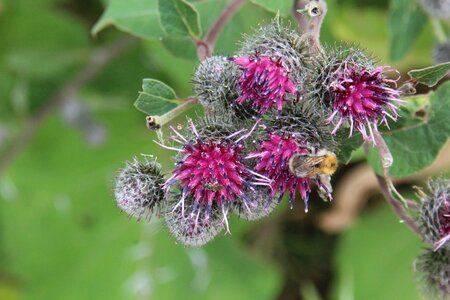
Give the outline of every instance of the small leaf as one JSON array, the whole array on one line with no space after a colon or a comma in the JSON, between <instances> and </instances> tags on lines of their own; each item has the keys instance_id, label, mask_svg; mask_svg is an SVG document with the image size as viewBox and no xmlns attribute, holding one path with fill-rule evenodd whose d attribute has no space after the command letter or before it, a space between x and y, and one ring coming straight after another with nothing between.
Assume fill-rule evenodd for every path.
<instances>
[{"instance_id":1,"label":"small leaf","mask_svg":"<svg viewBox=\"0 0 450 300\"><path fill-rule=\"evenodd\" d=\"M421 83L431 87L437 84L441 79L447 75L450 70L450 62L447 62L433 66L422 69L414 70L409 71L408 74L411 78Z\"/></svg>"},{"instance_id":2,"label":"small leaf","mask_svg":"<svg viewBox=\"0 0 450 300\"><path fill-rule=\"evenodd\" d=\"M450 82L446 82L435 92L429 95L429 107L423 116L418 116L411 114L400 119L404 126L392 128L390 131L381 131L382 135L386 142L394 158L394 162L390 170L390 174L394 177L401 177L413 174L432 163L443 146L450 137L450 99ZM371 148L368 160L377 173L382 173L377 148Z\"/></svg>"},{"instance_id":3,"label":"small leaf","mask_svg":"<svg viewBox=\"0 0 450 300\"><path fill-rule=\"evenodd\" d=\"M280 13L280 15L285 16L289 15L291 10L293 6L293 1L289 0L276 0L278 1L270 0L249 0L252 2L264 8L265 9L274 13Z\"/></svg>"},{"instance_id":4,"label":"small leaf","mask_svg":"<svg viewBox=\"0 0 450 300\"><path fill-rule=\"evenodd\" d=\"M183 0L159 0L158 2L161 24L165 32L170 36L174 38L183 38L188 36L199 37L201 34L201 30L199 16L197 10L189 3Z\"/></svg>"},{"instance_id":5,"label":"small leaf","mask_svg":"<svg viewBox=\"0 0 450 300\"><path fill-rule=\"evenodd\" d=\"M415 1L407 0L391 0L391 6L389 20L390 50L390 60L399 60L408 52L421 32L427 20L427 16L421 9Z\"/></svg>"},{"instance_id":6,"label":"small leaf","mask_svg":"<svg viewBox=\"0 0 450 300\"><path fill-rule=\"evenodd\" d=\"M349 130L345 130L344 132L339 134L337 138L340 142L339 151L337 154L337 157L339 161L345 164L349 163L351 159L352 153L362 145L363 141L362 137L360 133L354 133L350 138L348 137L349 133Z\"/></svg>"},{"instance_id":7,"label":"small leaf","mask_svg":"<svg viewBox=\"0 0 450 300\"><path fill-rule=\"evenodd\" d=\"M92 30L92 34L95 35L109 26L114 26L123 31L142 38L153 39L157 39L164 35L159 21L158 14L157 2L152 0L129 0L125 1L121 0L110 0L106 10L94 26Z\"/></svg>"},{"instance_id":8,"label":"small leaf","mask_svg":"<svg viewBox=\"0 0 450 300\"><path fill-rule=\"evenodd\" d=\"M142 87L143 91L139 94L138 98L134 104L137 109L149 115L156 116L160 116L176 107L178 103L176 95L172 88L161 82L157 80L151 79L144 79Z\"/></svg>"}]
</instances>

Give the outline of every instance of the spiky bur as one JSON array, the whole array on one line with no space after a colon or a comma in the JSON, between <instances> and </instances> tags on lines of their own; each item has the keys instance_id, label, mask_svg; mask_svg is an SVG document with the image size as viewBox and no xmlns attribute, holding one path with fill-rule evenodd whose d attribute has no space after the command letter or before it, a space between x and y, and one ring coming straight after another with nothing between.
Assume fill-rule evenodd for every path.
<instances>
[{"instance_id":1,"label":"spiky bur","mask_svg":"<svg viewBox=\"0 0 450 300\"><path fill-rule=\"evenodd\" d=\"M238 81L238 68L224 56L213 56L206 59L197 67L193 77L194 90L198 96L199 102L208 110L218 111L218 113L222 113L226 107L234 101L238 96L238 89L237 85Z\"/></svg>"},{"instance_id":2,"label":"spiky bur","mask_svg":"<svg viewBox=\"0 0 450 300\"><path fill-rule=\"evenodd\" d=\"M230 133L228 129L217 124L210 124L199 129L189 120L192 137L186 137L173 129L173 140L179 143L182 147L178 148L161 145L166 148L179 152L177 163L172 176L164 183L164 189L168 192L179 186L180 191L180 198L172 210L182 207L183 213L186 199L193 198L193 204L190 212L191 216L200 215L204 216L202 222L207 222L211 215L219 211L228 232L228 214L230 206L236 202L240 202L251 214L251 208L255 205L253 200L249 198L248 192L254 190L254 186L271 186L269 179L252 171L244 165L244 155L245 147L244 142L251 134L254 128L244 134L245 129L236 132Z\"/></svg>"},{"instance_id":3,"label":"spiky bur","mask_svg":"<svg viewBox=\"0 0 450 300\"><path fill-rule=\"evenodd\" d=\"M432 17L433 17L445 20L449 20L450 18L450 1L446 0L420 0L419 2L424 10L426 12Z\"/></svg>"},{"instance_id":4,"label":"spiky bur","mask_svg":"<svg viewBox=\"0 0 450 300\"><path fill-rule=\"evenodd\" d=\"M130 216L138 219L149 218L153 213L158 212L164 199L164 192L162 188L164 181L164 177L161 170L161 165L157 163L154 157L144 156L142 161L135 158L130 162L126 162L126 166L122 169L116 179L114 192L117 205L119 208Z\"/></svg>"},{"instance_id":5,"label":"spiky bur","mask_svg":"<svg viewBox=\"0 0 450 300\"><path fill-rule=\"evenodd\" d=\"M239 85L241 90L240 95L236 100L236 103L240 104L246 101L250 101L251 105L260 114L265 114L274 105L280 114L283 107L283 102L286 102L285 93L295 94L297 90L293 83L288 77L288 73L286 69L283 65L280 58L275 61L269 57L264 57L257 54L253 57L239 57L231 59L235 64L241 67L243 71L239 81Z\"/></svg>"},{"instance_id":6,"label":"spiky bur","mask_svg":"<svg viewBox=\"0 0 450 300\"><path fill-rule=\"evenodd\" d=\"M403 101L400 97L400 92L389 85L396 85L397 80L388 78L385 73L393 71L398 71L386 66L374 67L373 60L360 49L353 47L340 46L333 48L329 48L327 52L327 59L317 69L317 73L312 75L310 79L313 90L309 96L312 101L320 101L329 111L328 121L334 125L333 136L344 123L350 125L350 137L354 129L358 130L366 141L375 142L373 131L378 131L378 125L382 123L388 126L387 118L396 121L398 116L397 110Z\"/></svg>"},{"instance_id":7,"label":"spiky bur","mask_svg":"<svg viewBox=\"0 0 450 300\"><path fill-rule=\"evenodd\" d=\"M426 194L420 191L419 195L421 199L421 203L418 215L418 219L421 229L425 236L427 242L433 245L433 249L436 250L443 248L450 250L450 179L442 179L430 180L428 183L429 194Z\"/></svg>"},{"instance_id":8,"label":"spiky bur","mask_svg":"<svg viewBox=\"0 0 450 300\"><path fill-rule=\"evenodd\" d=\"M318 187L323 190L328 199L332 201L331 191L327 185L322 182L320 176L306 177L297 177L289 171L289 161L295 155L308 155L312 154L311 150L304 141L299 141L291 136L280 135L272 132L268 137L260 142L257 150L250 153L247 158L252 159L256 159L255 171L260 173L272 180L272 189L270 193L271 197L278 197L278 202L280 202L285 193L289 191L291 209L293 206L297 191L303 200L305 205L305 212L308 212L308 202L311 189L311 180L314 180Z\"/></svg>"},{"instance_id":9,"label":"spiky bur","mask_svg":"<svg viewBox=\"0 0 450 300\"><path fill-rule=\"evenodd\" d=\"M278 202L273 200L273 198L270 194L270 189L264 188L260 188L249 192L249 198L253 200L254 204L250 212L241 202L237 202L232 205L233 212L241 218L246 220L251 221L257 220L267 216L278 206Z\"/></svg>"},{"instance_id":10,"label":"spiky bur","mask_svg":"<svg viewBox=\"0 0 450 300\"><path fill-rule=\"evenodd\" d=\"M331 151L336 151L337 143L331 133L332 128L326 119L326 112L319 106L314 105L314 103L307 101L299 101L301 102L289 104L277 118L270 118L265 121L266 128L272 132L282 136L289 136L298 141L304 141L310 148L321 149L327 149Z\"/></svg>"},{"instance_id":11,"label":"spiky bur","mask_svg":"<svg viewBox=\"0 0 450 300\"><path fill-rule=\"evenodd\" d=\"M206 210L197 210L196 214L190 213L194 210L195 200L191 197L186 198L184 204L183 202L184 207L180 206L176 206L178 199L180 199L181 195L172 195L171 200L169 199L168 207L176 207L171 209L165 213L165 222L168 229L178 242L184 245L196 247L204 245L216 237L223 229L223 220L220 211L217 209L212 209L211 213L206 217Z\"/></svg>"},{"instance_id":12,"label":"spiky bur","mask_svg":"<svg viewBox=\"0 0 450 300\"><path fill-rule=\"evenodd\" d=\"M415 266L415 270L417 273L420 287L425 298L432 300L450 300L450 250L444 248L437 251L432 251L431 249L427 249L423 254L416 259Z\"/></svg>"},{"instance_id":13,"label":"spiky bur","mask_svg":"<svg viewBox=\"0 0 450 300\"><path fill-rule=\"evenodd\" d=\"M285 102L289 102L297 98L302 91L305 80L305 75L308 71L307 67L309 58L308 48L303 39L293 30L281 24L279 19L275 19L271 24L263 26L258 29L251 35L245 35L238 51L234 62L241 67L244 71L240 79L241 95L237 102L251 101L252 105L257 108L260 114L266 113L270 107L275 106L279 113Z\"/></svg>"},{"instance_id":14,"label":"spiky bur","mask_svg":"<svg viewBox=\"0 0 450 300\"><path fill-rule=\"evenodd\" d=\"M433 49L433 60L436 64L447 63L445 62L450 62L450 40L449 38L446 42L435 45Z\"/></svg>"},{"instance_id":15,"label":"spiky bur","mask_svg":"<svg viewBox=\"0 0 450 300\"><path fill-rule=\"evenodd\" d=\"M261 57L265 57L270 58L274 61L280 61L288 73L289 78L294 84L299 92L302 92L302 87L305 81L308 72L310 56L308 46L296 31L280 23L280 19L276 18L270 24L262 26L256 30L252 35L244 35L240 48L237 53L237 57L253 57L256 53ZM287 94L286 97L292 96Z\"/></svg>"}]
</instances>

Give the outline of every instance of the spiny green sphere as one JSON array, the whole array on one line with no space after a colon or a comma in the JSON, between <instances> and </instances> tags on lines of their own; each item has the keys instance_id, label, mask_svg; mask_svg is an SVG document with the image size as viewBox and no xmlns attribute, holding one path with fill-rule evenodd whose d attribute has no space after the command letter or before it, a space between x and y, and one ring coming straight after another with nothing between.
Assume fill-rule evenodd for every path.
<instances>
[{"instance_id":1,"label":"spiny green sphere","mask_svg":"<svg viewBox=\"0 0 450 300\"><path fill-rule=\"evenodd\" d=\"M219 210L214 207L212 208L210 213L204 210L195 210L193 198L187 198L184 203L179 205L179 199L183 196L178 194L178 197L174 197L172 203L174 204L168 206L168 210L165 214L166 225L170 232L178 242L186 246L197 247L204 245L215 238L223 229L223 217Z\"/></svg>"},{"instance_id":2,"label":"spiny green sphere","mask_svg":"<svg viewBox=\"0 0 450 300\"><path fill-rule=\"evenodd\" d=\"M244 202L237 202L232 205L233 212L241 218L250 221L257 220L267 216L279 205L278 201L274 199L270 195L270 190L266 188L259 188L248 194L249 198L253 200L251 208L245 207Z\"/></svg>"},{"instance_id":3,"label":"spiny green sphere","mask_svg":"<svg viewBox=\"0 0 450 300\"><path fill-rule=\"evenodd\" d=\"M130 216L139 220L143 218L149 218L153 213L158 211L164 198L164 192L161 186L164 182L164 177L161 171L161 165L156 162L152 157L145 157L141 162L135 158L130 162L126 162L126 166L122 169L116 179L115 190L114 189L116 203L119 208Z\"/></svg>"},{"instance_id":4,"label":"spiny green sphere","mask_svg":"<svg viewBox=\"0 0 450 300\"><path fill-rule=\"evenodd\" d=\"M415 263L415 270L418 274L419 285L425 298L425 299L436 300L450 300L450 250L442 249L435 251L427 249L422 255L418 257Z\"/></svg>"},{"instance_id":5,"label":"spiny green sphere","mask_svg":"<svg viewBox=\"0 0 450 300\"><path fill-rule=\"evenodd\" d=\"M301 93L303 92L303 85L309 68L307 68L310 56L308 48L305 42L296 31L280 23L279 19L274 19L271 24L262 26L255 31L252 35L245 35L240 48L237 53L237 57L253 57L255 56L271 58L274 62L279 60L281 65L285 68L288 73L289 79L292 80L298 91Z\"/></svg>"},{"instance_id":6,"label":"spiny green sphere","mask_svg":"<svg viewBox=\"0 0 450 300\"><path fill-rule=\"evenodd\" d=\"M450 179L439 178L428 182L429 193L420 193L421 203L418 215L418 220L421 230L425 236L427 242L434 246L435 251L440 248L446 248L450 251Z\"/></svg>"},{"instance_id":7,"label":"spiny green sphere","mask_svg":"<svg viewBox=\"0 0 450 300\"><path fill-rule=\"evenodd\" d=\"M238 97L237 90L237 74L238 68L224 56L213 56L203 61L197 68L193 77L194 91L197 93L199 102L204 106L206 110L223 110Z\"/></svg>"}]
</instances>

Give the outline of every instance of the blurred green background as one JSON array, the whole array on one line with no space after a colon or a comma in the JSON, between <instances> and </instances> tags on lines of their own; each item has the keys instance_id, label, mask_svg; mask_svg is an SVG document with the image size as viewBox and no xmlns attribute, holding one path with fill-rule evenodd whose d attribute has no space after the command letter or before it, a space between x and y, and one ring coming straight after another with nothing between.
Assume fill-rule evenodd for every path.
<instances>
[{"instance_id":1,"label":"blurred green background","mask_svg":"<svg viewBox=\"0 0 450 300\"><path fill-rule=\"evenodd\" d=\"M104 11L107 1L87 0L0 0L0 299L313 299L408 299L419 299L413 272L413 261L424 245L394 215L381 198L374 196L350 229L334 234L326 234L315 225L316 215L334 205L313 201L310 215L305 217L300 207L290 211L285 202L271 217L253 223L231 218L232 235L220 236L203 248L193 249L178 245L156 218L149 223L130 220L115 207L112 190L115 174L126 160L143 153L156 155L168 172L172 163L168 154L151 141L157 137L145 127L145 116L133 107L142 78L156 78L172 86L180 97L192 95L191 76L198 61L186 51L181 58L174 55L158 40L127 40L126 33L111 27L92 37L91 29ZM389 57L389 1L328 0L329 11L323 26L322 38L323 42L346 41L360 44L379 58L382 64L390 64L405 74L407 70L432 65L431 51L435 41L431 25L428 21L405 56L392 62ZM216 52L231 56L242 33L248 32L259 23L267 23L275 15L252 3L246 3L220 36ZM125 42L125 47L96 74L72 90L74 78L85 66L92 67L92 55L118 41ZM213 21L227 1L195 1L207 5L214 11L208 18ZM335 179L336 183L351 167L342 167ZM171 51L182 49L179 42ZM191 116L201 109L193 108ZM192 46L186 41L186 49Z\"/></svg>"}]
</instances>

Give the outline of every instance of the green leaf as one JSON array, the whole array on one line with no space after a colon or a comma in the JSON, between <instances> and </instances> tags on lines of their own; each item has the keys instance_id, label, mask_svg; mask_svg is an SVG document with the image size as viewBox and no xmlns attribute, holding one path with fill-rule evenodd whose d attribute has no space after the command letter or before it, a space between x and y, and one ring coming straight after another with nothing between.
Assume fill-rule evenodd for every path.
<instances>
[{"instance_id":1,"label":"green leaf","mask_svg":"<svg viewBox=\"0 0 450 300\"><path fill-rule=\"evenodd\" d=\"M389 28L390 44L390 60L399 60L408 52L421 32L427 20L427 16L421 9L415 1L405 0L392 0L390 12L388 30Z\"/></svg>"},{"instance_id":2,"label":"green leaf","mask_svg":"<svg viewBox=\"0 0 450 300\"><path fill-rule=\"evenodd\" d=\"M337 153L337 157L339 161L345 164L349 163L350 160L353 152L361 146L363 141L361 134L357 133L354 133L350 138L348 137L349 133L349 130L345 130L344 132L339 134L340 135L336 138L340 141L339 144L339 152Z\"/></svg>"},{"instance_id":3,"label":"green leaf","mask_svg":"<svg viewBox=\"0 0 450 300\"><path fill-rule=\"evenodd\" d=\"M152 0L129 0L125 1L121 0L111 0L106 10L94 26L92 30L92 34L95 35L109 26L114 26L123 31L142 38L153 39L157 39L163 36L164 34L161 28L159 20L157 2Z\"/></svg>"},{"instance_id":4,"label":"green leaf","mask_svg":"<svg viewBox=\"0 0 450 300\"><path fill-rule=\"evenodd\" d=\"M408 74L411 78L421 83L431 87L435 85L443 78L447 75L450 70L450 62L448 62L421 69L413 70L409 71Z\"/></svg>"},{"instance_id":5,"label":"green leaf","mask_svg":"<svg viewBox=\"0 0 450 300\"><path fill-rule=\"evenodd\" d=\"M264 8L269 11L276 13L280 13L280 15L286 16L290 14L293 5L293 1L289 0L250 0L251 2L260 6Z\"/></svg>"},{"instance_id":6,"label":"green leaf","mask_svg":"<svg viewBox=\"0 0 450 300\"><path fill-rule=\"evenodd\" d=\"M414 114L410 114L410 116L401 118L405 125L388 131L381 132L394 158L394 163L390 170L390 174L395 177L401 177L413 174L432 163L435 159L437 155L450 136L450 96L450 82L446 82L435 92L430 94L428 110L424 114L419 117ZM378 173L382 173L377 149L371 148L369 156L369 162Z\"/></svg>"},{"instance_id":7,"label":"green leaf","mask_svg":"<svg viewBox=\"0 0 450 300\"><path fill-rule=\"evenodd\" d=\"M197 55L196 47L195 46L189 38L181 39L174 39L168 36L165 36L161 41L163 46L172 54L178 57L183 58L189 60L198 60Z\"/></svg>"},{"instance_id":8,"label":"green leaf","mask_svg":"<svg viewBox=\"0 0 450 300\"><path fill-rule=\"evenodd\" d=\"M149 115L155 116L159 116L169 111L177 106L177 97L175 93L172 88L161 82L157 80L151 79L144 79L142 87L143 91L139 94L138 98L134 104L137 109Z\"/></svg>"},{"instance_id":9,"label":"green leaf","mask_svg":"<svg viewBox=\"0 0 450 300\"><path fill-rule=\"evenodd\" d=\"M164 30L169 36L177 38L183 38L187 36L199 37L201 34L201 30L199 16L197 10L189 3L183 0L159 0L158 2L161 24Z\"/></svg>"}]
</instances>

